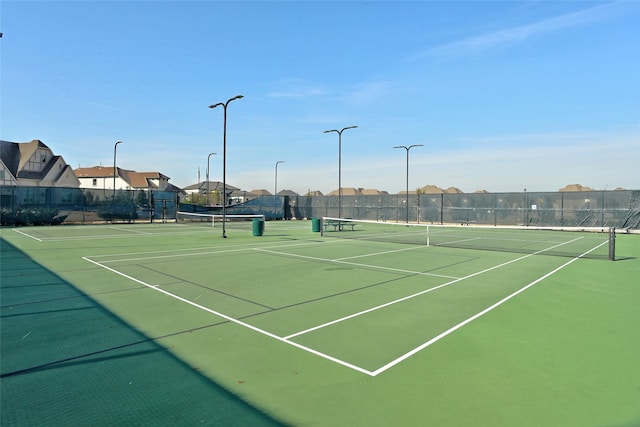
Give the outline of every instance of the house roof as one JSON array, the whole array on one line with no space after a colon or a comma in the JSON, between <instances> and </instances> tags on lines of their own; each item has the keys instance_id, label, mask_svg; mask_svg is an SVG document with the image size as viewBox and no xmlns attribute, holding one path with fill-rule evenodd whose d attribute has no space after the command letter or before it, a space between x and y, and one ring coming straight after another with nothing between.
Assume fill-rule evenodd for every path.
<instances>
[{"instance_id":1,"label":"house roof","mask_svg":"<svg viewBox=\"0 0 640 427\"><path fill-rule=\"evenodd\" d=\"M133 188L158 188L158 185L150 180L170 180L167 176L158 172L137 172L120 168L116 168L117 176L123 179ZM75 169L74 172L78 178L108 178L114 176L114 167L94 166L93 167L79 168Z\"/></svg>"},{"instance_id":2,"label":"house roof","mask_svg":"<svg viewBox=\"0 0 640 427\"><path fill-rule=\"evenodd\" d=\"M361 194L366 195L386 195L389 193L386 191L375 189L359 189L361 190Z\"/></svg>"},{"instance_id":3,"label":"house roof","mask_svg":"<svg viewBox=\"0 0 640 427\"><path fill-rule=\"evenodd\" d=\"M0 141L0 157L8 169L14 177L17 177L24 166L33 155L38 148L50 149L41 140L33 140L30 142L19 143L7 141Z\"/></svg>"},{"instance_id":4,"label":"house roof","mask_svg":"<svg viewBox=\"0 0 640 427\"><path fill-rule=\"evenodd\" d=\"M0 158L3 163L15 180L22 180L46 181L50 185L78 186L79 182L75 178L71 180L69 172L71 169L65 162L61 156L53 154L52 150L40 140L33 140L30 142L25 142L19 143L7 141L0 141ZM47 151L45 158L35 160L38 162L44 162L39 170L28 170L26 167L29 161L33 161L38 149ZM57 166L61 167L59 169L53 170Z\"/></svg>"},{"instance_id":5,"label":"house roof","mask_svg":"<svg viewBox=\"0 0 640 427\"><path fill-rule=\"evenodd\" d=\"M566 186L560 189L559 188L559 192L576 192L593 191L593 189L589 187L583 186L580 184L570 184Z\"/></svg>"},{"instance_id":6,"label":"house roof","mask_svg":"<svg viewBox=\"0 0 640 427\"><path fill-rule=\"evenodd\" d=\"M19 153L19 148L17 143L6 141L0 141L0 157L7 168L11 174L15 177L17 173L20 157Z\"/></svg>"},{"instance_id":7,"label":"house roof","mask_svg":"<svg viewBox=\"0 0 640 427\"><path fill-rule=\"evenodd\" d=\"M74 172L78 178L91 178L114 177L114 168L112 167L95 166L93 167L84 168L80 167L74 170Z\"/></svg>"},{"instance_id":8,"label":"house roof","mask_svg":"<svg viewBox=\"0 0 640 427\"><path fill-rule=\"evenodd\" d=\"M265 189L254 189L256 190L251 190L250 193L260 196L265 195L271 195L271 193Z\"/></svg>"},{"instance_id":9,"label":"house roof","mask_svg":"<svg viewBox=\"0 0 640 427\"><path fill-rule=\"evenodd\" d=\"M446 189L445 192L449 194L463 194L463 191L456 187L451 186Z\"/></svg>"},{"instance_id":10,"label":"house roof","mask_svg":"<svg viewBox=\"0 0 640 427\"><path fill-rule=\"evenodd\" d=\"M38 148L42 148L49 149L42 141L38 140L32 140L31 142L25 143L18 143L20 154L20 158L19 169L22 169L29 160L33 155Z\"/></svg>"},{"instance_id":11,"label":"house roof","mask_svg":"<svg viewBox=\"0 0 640 427\"><path fill-rule=\"evenodd\" d=\"M196 183L183 188L185 190L198 190L206 193L207 187L207 181L201 181L203 182ZM212 192L217 191L221 191L223 187L223 183L219 181L209 181L209 191ZM236 191L240 190L239 188L231 185L227 183L226 186L227 191Z\"/></svg>"},{"instance_id":12,"label":"house roof","mask_svg":"<svg viewBox=\"0 0 640 427\"><path fill-rule=\"evenodd\" d=\"M362 188L348 187L342 187L342 194L343 196L358 195L362 195ZM332 196L339 195L339 191L340 190L336 189L327 194L327 196Z\"/></svg>"},{"instance_id":13,"label":"house roof","mask_svg":"<svg viewBox=\"0 0 640 427\"><path fill-rule=\"evenodd\" d=\"M427 194L442 194L446 192L441 188L435 185L426 185L420 188L420 189L422 193Z\"/></svg>"}]
</instances>

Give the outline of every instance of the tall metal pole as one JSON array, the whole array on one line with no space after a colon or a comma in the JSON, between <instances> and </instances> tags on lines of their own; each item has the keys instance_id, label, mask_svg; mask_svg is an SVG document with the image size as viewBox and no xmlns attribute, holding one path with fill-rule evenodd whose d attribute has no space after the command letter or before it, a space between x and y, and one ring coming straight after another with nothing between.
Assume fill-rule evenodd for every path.
<instances>
[{"instance_id":1,"label":"tall metal pole","mask_svg":"<svg viewBox=\"0 0 640 427\"><path fill-rule=\"evenodd\" d=\"M123 142L119 141L114 144L114 158L113 177L113 198L115 202L116 188L116 177L117 173L116 160L117 146Z\"/></svg>"},{"instance_id":2,"label":"tall metal pole","mask_svg":"<svg viewBox=\"0 0 640 427\"><path fill-rule=\"evenodd\" d=\"M275 164L275 179L274 196L278 195L277 194L277 188L278 170L278 164L283 163L285 162L283 161L277 161Z\"/></svg>"},{"instance_id":3,"label":"tall metal pole","mask_svg":"<svg viewBox=\"0 0 640 427\"><path fill-rule=\"evenodd\" d=\"M349 126L339 130L333 129L324 131L324 133L336 132L339 136L339 163L338 167L339 171L338 178L339 183L338 192L338 218L342 218L342 198L341 175L341 138L342 132L348 129L353 129L359 126Z\"/></svg>"},{"instance_id":4,"label":"tall metal pole","mask_svg":"<svg viewBox=\"0 0 640 427\"><path fill-rule=\"evenodd\" d=\"M392 148L404 148L406 151L406 223L409 224L409 153L410 149L416 147L423 146L423 144L416 144L408 146L395 146Z\"/></svg>"},{"instance_id":5,"label":"tall metal pole","mask_svg":"<svg viewBox=\"0 0 640 427\"><path fill-rule=\"evenodd\" d=\"M226 192L226 134L227 112L227 107L230 102L234 100L243 98L243 95L238 95L234 97L229 99L224 103L219 103L210 105L209 108L215 108L219 106L222 106L224 110L223 135L223 216L222 229L223 227L222 237L226 239L226 207L227 203Z\"/></svg>"},{"instance_id":6,"label":"tall metal pole","mask_svg":"<svg viewBox=\"0 0 640 427\"><path fill-rule=\"evenodd\" d=\"M213 152L215 153L209 153L207 163L206 179L207 183L206 188L207 206L211 205L210 204L210 196L209 179L210 159L211 155L216 155L217 153Z\"/></svg>"}]
</instances>

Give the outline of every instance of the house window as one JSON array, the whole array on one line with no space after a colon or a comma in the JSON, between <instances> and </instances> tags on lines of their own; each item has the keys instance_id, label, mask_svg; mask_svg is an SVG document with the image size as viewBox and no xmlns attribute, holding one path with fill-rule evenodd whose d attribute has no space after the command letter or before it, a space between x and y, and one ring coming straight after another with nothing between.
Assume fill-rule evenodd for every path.
<instances>
[{"instance_id":1,"label":"house window","mask_svg":"<svg viewBox=\"0 0 640 427\"><path fill-rule=\"evenodd\" d=\"M97 185L97 178L93 178L92 183L92 184L95 188Z\"/></svg>"}]
</instances>

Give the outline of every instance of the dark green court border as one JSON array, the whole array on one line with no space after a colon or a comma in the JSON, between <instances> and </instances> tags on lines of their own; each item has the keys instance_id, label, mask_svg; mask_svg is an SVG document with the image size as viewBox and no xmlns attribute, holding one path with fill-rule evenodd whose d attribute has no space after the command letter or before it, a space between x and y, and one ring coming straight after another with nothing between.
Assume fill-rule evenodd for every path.
<instances>
[{"instance_id":1,"label":"dark green court border","mask_svg":"<svg viewBox=\"0 0 640 427\"><path fill-rule=\"evenodd\" d=\"M155 425L277 426L282 424L244 401L173 356L170 352L111 313L91 298L4 240L0 238L0 313L1 319L0 422L3 426L45 425L51 426L90 425Z\"/></svg>"}]
</instances>

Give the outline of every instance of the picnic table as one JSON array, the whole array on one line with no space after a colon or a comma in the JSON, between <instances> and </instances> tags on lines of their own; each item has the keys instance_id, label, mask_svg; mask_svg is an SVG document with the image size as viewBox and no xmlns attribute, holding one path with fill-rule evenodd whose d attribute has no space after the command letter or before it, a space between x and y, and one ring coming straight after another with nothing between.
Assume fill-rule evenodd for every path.
<instances>
[{"instance_id":1,"label":"picnic table","mask_svg":"<svg viewBox=\"0 0 640 427\"><path fill-rule=\"evenodd\" d=\"M348 227L353 231L354 231L354 227L358 224L357 223L347 220L324 220L323 223L326 232L327 228L332 227L334 231L342 231L344 227Z\"/></svg>"}]
</instances>

